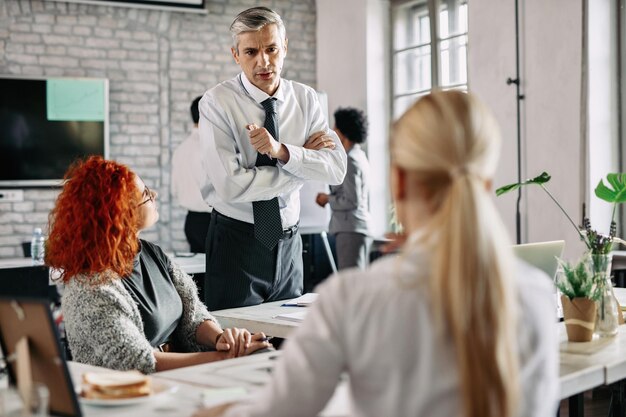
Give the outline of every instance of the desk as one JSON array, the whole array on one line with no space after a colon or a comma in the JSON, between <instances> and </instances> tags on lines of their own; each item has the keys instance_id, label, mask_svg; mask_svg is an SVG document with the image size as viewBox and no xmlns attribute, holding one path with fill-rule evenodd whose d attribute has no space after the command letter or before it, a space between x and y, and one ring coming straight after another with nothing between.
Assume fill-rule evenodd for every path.
<instances>
[{"instance_id":1,"label":"desk","mask_svg":"<svg viewBox=\"0 0 626 417\"><path fill-rule=\"evenodd\" d=\"M152 375L153 380L170 385L178 386L178 390L174 393L164 395L157 400L136 405L112 408L81 405L84 417L116 416L131 417L150 415L170 417L189 416L201 406L203 399L214 405L238 399L246 398L268 382L271 376L270 372L276 358L280 356L280 352L269 352L239 358L215 362L156 373ZM319 416L324 417L339 417L348 416L350 408L347 382L342 382L337 388L334 395ZM209 388L241 388L240 394L235 397L207 400L206 395ZM73 362L68 362L70 373L75 384L81 380L82 372L95 371L104 371L105 369Z\"/></svg>"},{"instance_id":2,"label":"desk","mask_svg":"<svg viewBox=\"0 0 626 417\"><path fill-rule=\"evenodd\" d=\"M173 256L172 259L188 274L204 273L206 265L205 254L199 253L189 257L179 257ZM19 258L8 258L0 259L0 269L5 268L23 267L35 265L30 258L23 257Z\"/></svg>"},{"instance_id":3,"label":"desk","mask_svg":"<svg viewBox=\"0 0 626 417\"><path fill-rule=\"evenodd\" d=\"M223 327L236 327L245 328L253 332L263 332L268 335L278 337L285 338L300 325L296 322L274 318L279 314L287 312L294 312L307 307L282 307L280 306L288 300L279 301L264 303L254 306L243 307L213 311L211 312L218 320Z\"/></svg>"},{"instance_id":4,"label":"desk","mask_svg":"<svg viewBox=\"0 0 626 417\"><path fill-rule=\"evenodd\" d=\"M173 262L177 263L182 269L182 270L188 274L204 274L206 267L206 255L203 253L197 253L192 256L186 257L178 256L174 256L170 255L172 258Z\"/></svg>"},{"instance_id":5,"label":"desk","mask_svg":"<svg viewBox=\"0 0 626 417\"><path fill-rule=\"evenodd\" d=\"M162 372L155 374L159 379L205 387L231 388L236 387L242 387L252 394L257 390L270 381L272 369L276 360L280 357L280 351L261 353L229 360L220 361ZM319 417L339 417L348 416L350 410L349 381L343 377L326 406L320 413Z\"/></svg>"},{"instance_id":6,"label":"desk","mask_svg":"<svg viewBox=\"0 0 626 417\"><path fill-rule=\"evenodd\" d=\"M615 339L608 341L608 345L591 355L584 355L564 352L560 353L560 367L559 371L560 385L560 398L563 399L571 397L596 387L626 378L626 326L620 326L620 335ZM247 328L253 332L263 332L269 335L281 337L286 337L299 326L300 323L273 318L284 311L293 311L307 307L279 307L285 301L279 301L253 306L214 311L213 314L223 326ZM567 343L564 324L560 323L559 328L561 343ZM625 298L626 296L626 289L623 289Z\"/></svg>"},{"instance_id":7,"label":"desk","mask_svg":"<svg viewBox=\"0 0 626 417\"><path fill-rule=\"evenodd\" d=\"M626 373L626 325L619 326L617 336L609 339L595 339L590 342L582 343L570 343L566 341L564 325L560 324L560 331L561 340L560 349L560 381L561 399L570 397L570 416L580 415L579 413L582 408L582 392L603 385L611 385L614 395L615 415L623 415L624 407L624 396ZM576 352L589 352L587 353L574 353Z\"/></svg>"},{"instance_id":8,"label":"desk","mask_svg":"<svg viewBox=\"0 0 626 417\"><path fill-rule=\"evenodd\" d=\"M202 397L204 389L201 387L179 381L173 382L166 379L162 379L155 375L152 378L156 381L163 382L169 385L174 385L178 387L176 391L172 393L162 395L152 401L148 401L138 404L126 406L108 407L84 405L80 405L84 417L107 417L112 415L124 417L151 416L176 417L185 416L189 416L202 406ZM73 381L75 385L79 385L83 372L90 372L107 371L106 369L74 362L68 362L69 370Z\"/></svg>"},{"instance_id":9,"label":"desk","mask_svg":"<svg viewBox=\"0 0 626 417\"><path fill-rule=\"evenodd\" d=\"M6 258L0 259L0 269L8 268L23 267L31 266L36 265L30 258L22 257L20 258Z\"/></svg>"}]
</instances>

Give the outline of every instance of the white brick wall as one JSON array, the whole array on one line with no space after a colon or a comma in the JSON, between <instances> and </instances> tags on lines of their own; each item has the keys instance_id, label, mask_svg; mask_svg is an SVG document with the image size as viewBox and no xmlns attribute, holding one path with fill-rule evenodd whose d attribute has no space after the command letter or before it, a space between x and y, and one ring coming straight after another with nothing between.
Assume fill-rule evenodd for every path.
<instances>
[{"instance_id":1,"label":"white brick wall","mask_svg":"<svg viewBox=\"0 0 626 417\"><path fill-rule=\"evenodd\" d=\"M183 231L185 211L170 201L170 153L187 135L191 126L189 107L191 100L219 82L235 75L239 69L230 56L231 39L228 29L235 15L246 8L261 5L271 7L281 14L286 24L290 48L283 76L316 87L315 46L315 0L208 0L208 15L32 0L0 0L0 74L32 76L76 76L109 78L110 91L110 157L128 165L159 193L160 222L142 236L158 243L168 250L188 250ZM22 256L21 242L29 240L34 227L46 227L48 212L53 206L58 190L46 189L25 189L23 202L13 203L0 202L0 258Z\"/></svg>"}]
</instances>

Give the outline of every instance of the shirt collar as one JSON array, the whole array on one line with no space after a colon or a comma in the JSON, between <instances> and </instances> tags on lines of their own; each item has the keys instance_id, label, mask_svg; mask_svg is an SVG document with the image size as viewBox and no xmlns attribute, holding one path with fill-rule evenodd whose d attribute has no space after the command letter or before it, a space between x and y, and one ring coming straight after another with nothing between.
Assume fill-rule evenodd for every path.
<instances>
[{"instance_id":1,"label":"shirt collar","mask_svg":"<svg viewBox=\"0 0 626 417\"><path fill-rule=\"evenodd\" d=\"M265 100L270 97L274 97L280 102L284 102L284 95L282 87L283 82L282 78L277 89L273 96L269 96L268 94L261 90L250 82L245 74L242 72L239 76L242 84L244 88L247 92L256 102L260 104Z\"/></svg>"}]
</instances>

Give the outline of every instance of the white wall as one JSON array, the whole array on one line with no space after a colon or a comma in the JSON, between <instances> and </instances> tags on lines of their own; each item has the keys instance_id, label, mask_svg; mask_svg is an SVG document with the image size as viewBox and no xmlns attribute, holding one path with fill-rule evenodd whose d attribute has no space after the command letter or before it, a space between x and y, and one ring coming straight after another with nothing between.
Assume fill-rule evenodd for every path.
<instances>
[{"instance_id":1,"label":"white wall","mask_svg":"<svg viewBox=\"0 0 626 417\"><path fill-rule=\"evenodd\" d=\"M589 132L588 150L589 154L589 174L588 191L590 207L589 213L594 228L604 233L608 233L612 214L612 205L595 197L594 190L601 179L606 178L606 174L610 172L617 172L618 159L617 138L617 96L618 88L616 66L617 31L615 18L611 12L616 9L616 0L598 0L589 2L589 104L588 108Z\"/></svg>"},{"instance_id":2,"label":"white wall","mask_svg":"<svg viewBox=\"0 0 626 417\"><path fill-rule=\"evenodd\" d=\"M237 74L241 70L233 61L229 48L232 41L228 29L234 17L240 12L259 3L253 0L207 2L208 15L36 0L0 0L0 74L38 77L47 76L108 78L110 88L110 158L127 164L145 180L149 187L157 191L160 216L158 224L141 234L143 238L157 242L167 250L186 251L188 247L183 230L186 211L170 198L170 153L187 136L192 124L188 107L194 98L219 82ZM316 17L314 0L273 0L270 5L281 14L286 23L290 44L283 77L315 86L315 31ZM0 258L22 256L21 242L29 240L35 227L46 229L49 211L53 206L59 189L25 189L23 202L0 202Z\"/></svg>"},{"instance_id":3,"label":"white wall","mask_svg":"<svg viewBox=\"0 0 626 417\"><path fill-rule=\"evenodd\" d=\"M586 143L581 133L581 65L583 54L583 0L520 0L520 41L522 93L525 97L522 103L521 121L522 135L522 179L532 177L546 171L553 175L548 187L576 223L581 223L583 201L590 201L590 195L585 156ZM330 111L340 105L350 105L366 108L371 119L373 112L387 112L389 95L379 87L389 85L388 55L390 49L388 34L383 38L376 32L388 24L388 2L379 0L318 0L318 36L317 59L318 87L329 94ZM505 84L508 77L515 78L515 10L513 1L489 0L469 0L469 41L468 54L469 88L491 107L501 127L503 145L501 162L494 183L495 187L517 181L517 147L515 86ZM614 83L608 66L613 64L607 56L607 47L597 48L611 38L607 14L615 0L590 0L589 22L590 26L590 93L589 136L592 149L590 168L592 187L610 170L609 160L615 160L610 137L615 137L614 120L607 119ZM562 239L567 241L565 258L577 258L585 248L575 230L556 206L539 187L531 187L524 190L522 204L522 242ZM373 134L370 138L370 159L380 158L385 160L372 166L374 173L387 172L386 149L387 122L375 121L372 131L386 131L384 140ZM496 203L507 225L511 238L515 240L515 217L516 193L496 198ZM591 197L593 222L600 216L595 197ZM382 195L387 193L373 192L373 204ZM609 223L599 218L598 225Z\"/></svg>"},{"instance_id":4,"label":"white wall","mask_svg":"<svg viewBox=\"0 0 626 417\"><path fill-rule=\"evenodd\" d=\"M389 5L387 0L317 0L317 61L318 89L328 94L329 110L331 117L336 108L349 106L363 109L369 118L369 131L367 147L368 156L372 170L376 174L371 176L371 207L374 235L381 235L388 229L387 210L389 206L387 142L389 119L389 106L388 102L389 80L388 52L389 48L388 21Z\"/></svg>"},{"instance_id":5,"label":"white wall","mask_svg":"<svg viewBox=\"0 0 626 417\"><path fill-rule=\"evenodd\" d=\"M522 177L527 178L548 170L552 177L548 187L577 224L581 220L581 203L584 199L586 181L581 179L585 162L581 160L580 110L582 39L582 0L521 0L520 7L522 63L521 68L522 89L525 96L522 109ZM497 0L471 0L470 4L469 25L469 88L483 98L494 111L502 127L504 145L502 162L495 180L496 186L516 181L517 175L514 87L506 87L505 79L515 75L514 3ZM578 257L584 248L573 227L539 187L533 187L526 190L522 209L523 241L535 241L565 239L567 243L565 257ZM515 194L499 197L498 205L513 237L515 228Z\"/></svg>"}]
</instances>

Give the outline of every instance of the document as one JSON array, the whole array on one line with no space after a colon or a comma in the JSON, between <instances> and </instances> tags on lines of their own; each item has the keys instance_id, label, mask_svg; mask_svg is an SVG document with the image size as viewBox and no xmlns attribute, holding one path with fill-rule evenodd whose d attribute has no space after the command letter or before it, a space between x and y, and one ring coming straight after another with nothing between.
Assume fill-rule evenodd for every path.
<instances>
[{"instance_id":1,"label":"document","mask_svg":"<svg viewBox=\"0 0 626 417\"><path fill-rule=\"evenodd\" d=\"M287 306L296 307L308 307L316 301L318 294L316 293L307 293L292 300L286 302L281 306L289 307Z\"/></svg>"},{"instance_id":2,"label":"document","mask_svg":"<svg viewBox=\"0 0 626 417\"><path fill-rule=\"evenodd\" d=\"M278 319L291 321L298 322L302 322L307 314L307 310L305 309L298 309L298 311L294 312L286 313L282 313L274 317L274 318Z\"/></svg>"}]
</instances>

